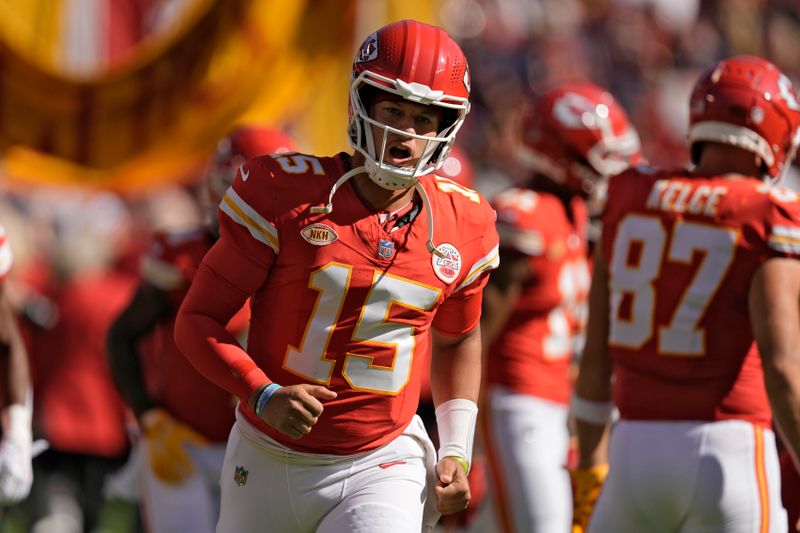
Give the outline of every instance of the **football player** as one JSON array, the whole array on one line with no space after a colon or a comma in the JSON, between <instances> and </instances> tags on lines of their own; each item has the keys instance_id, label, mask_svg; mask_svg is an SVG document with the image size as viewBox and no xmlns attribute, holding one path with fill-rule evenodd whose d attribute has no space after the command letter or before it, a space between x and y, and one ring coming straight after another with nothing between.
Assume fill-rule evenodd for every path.
<instances>
[{"instance_id":1,"label":"football player","mask_svg":"<svg viewBox=\"0 0 800 533\"><path fill-rule=\"evenodd\" d=\"M0 377L2 381L0 388L2 407L2 436L0 440L0 507L20 502L28 496L33 479L32 468L32 411L31 382L27 352L17 325L16 314L8 298L3 282L7 276L12 264L12 253L4 229L0 226ZM0 519L3 512L0 508Z\"/></svg>"},{"instance_id":2,"label":"football player","mask_svg":"<svg viewBox=\"0 0 800 533\"><path fill-rule=\"evenodd\" d=\"M619 172L641 159L639 138L622 107L607 90L587 82L560 83L534 99L523 120L519 159L533 173L528 185L501 192L492 202L498 214L497 228L500 235L501 267L492 277L484 293L483 338L487 347L486 372L486 409L481 417L494 480L498 517L505 531L569 531L572 515L571 481L565 467L569 447L568 416L571 391L570 364L583 335L590 276L588 245L588 198L602 189L605 178Z\"/></svg>"},{"instance_id":3,"label":"football player","mask_svg":"<svg viewBox=\"0 0 800 533\"><path fill-rule=\"evenodd\" d=\"M115 321L108 334L108 356L115 383L138 421L142 431L138 469L139 493L146 529L154 533L186 532L213 533L218 518L219 498L219 477L223 461L226 440L234 421L234 403L229 393L216 386L196 371L175 346L173 332L176 313L201 260L218 236L216 223L204 228L156 234L140 263L141 281L133 298ZM291 141L279 130L266 127L247 126L238 128L219 142L216 158L201 186L205 202L217 205L239 166L249 158L263 154L284 153L292 149ZM234 335L243 333L247 326L247 309L243 308L227 326Z\"/></svg>"},{"instance_id":4,"label":"football player","mask_svg":"<svg viewBox=\"0 0 800 533\"><path fill-rule=\"evenodd\" d=\"M331 532L369 530L415 533L433 524L437 510L446 514L465 509L470 499L468 479L480 381L480 305L488 271L498 265L494 211L478 193L434 173L446 158L469 109L470 76L465 55L443 29L407 19L384 27L367 37L355 56L351 78L349 139L354 152L327 157L293 154L255 158L244 165L220 206L220 239L206 256L179 313L175 333L178 345L199 370L240 399L236 423L229 439L222 477L220 532L250 532L255 524L267 524L275 531ZM441 445L436 453L416 412L423 374L429 371ZM249 296L253 305L246 352L222 327Z\"/></svg>"},{"instance_id":5,"label":"football player","mask_svg":"<svg viewBox=\"0 0 800 533\"><path fill-rule=\"evenodd\" d=\"M788 78L769 62L753 56L736 56L716 63L700 77L691 95L688 143L695 166L690 170L633 169L610 179L602 233L594 264L587 338L573 404L579 440L579 467L601 467L608 461L609 473L588 524L588 531L622 533L647 531L786 532L787 520L781 501L773 419L796 462L800 451L800 202L796 193L775 185L796 154L800 116L796 94ZM613 399L621 415L611 435L606 460L605 437Z\"/></svg>"}]
</instances>

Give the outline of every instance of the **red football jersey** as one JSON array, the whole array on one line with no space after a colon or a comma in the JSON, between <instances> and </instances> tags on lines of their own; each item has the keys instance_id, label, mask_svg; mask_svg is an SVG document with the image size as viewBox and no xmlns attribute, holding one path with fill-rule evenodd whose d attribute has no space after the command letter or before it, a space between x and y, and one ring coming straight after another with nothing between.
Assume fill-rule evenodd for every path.
<instances>
[{"instance_id":1,"label":"red football jersey","mask_svg":"<svg viewBox=\"0 0 800 533\"><path fill-rule=\"evenodd\" d=\"M108 328L130 299L136 283L136 275L118 269L100 273L79 274L57 289L45 292L58 308L58 320L51 329L36 329L30 337L29 350L34 398L34 424L55 450L108 457L117 457L126 451L129 441L125 428L125 407L112 381L106 357L105 341Z\"/></svg>"},{"instance_id":2,"label":"red football jersey","mask_svg":"<svg viewBox=\"0 0 800 533\"><path fill-rule=\"evenodd\" d=\"M635 168L611 180L603 221L602 246L609 272L610 310L609 347L615 366L614 399L624 419L689 420L743 419L768 426L771 422L762 369L748 318L748 292L752 277L761 264L772 257L800 255L800 206L796 193L749 178L733 179L691 176L687 172L657 173Z\"/></svg>"},{"instance_id":3,"label":"red football jersey","mask_svg":"<svg viewBox=\"0 0 800 533\"><path fill-rule=\"evenodd\" d=\"M414 219L387 229L378 216L363 205L349 182L334 195L332 214L312 214L309 207L326 205L333 184L344 174L344 154L328 159L298 154L282 154L251 159L242 169L220 205L221 238L233 244L248 258L270 271L264 283L252 298L252 322L248 340L248 353L269 378L282 385L313 383L326 385L338 393L337 399L325 403L325 411L310 433L298 441L291 440L258 420L250 409L242 408L246 417L269 436L294 449L317 453L352 454L381 446L402 433L416 411L423 373L428 373L429 329L433 326L453 336L473 330L479 320L479 306L469 306L467 302L479 302L487 270L496 267L498 238L494 226L494 212L480 195L447 179L431 175L421 178L433 211L434 241L442 256L430 254L426 246L431 219L420 204ZM465 309L478 309L470 313L458 313Z\"/></svg>"},{"instance_id":4,"label":"red football jersey","mask_svg":"<svg viewBox=\"0 0 800 533\"><path fill-rule=\"evenodd\" d=\"M173 335L175 318L179 307L204 256L213 243L213 239L206 230L199 229L168 234L160 233L155 235L149 250L141 257L140 272L143 280L166 292L173 306L171 316L157 325L153 337L140 346L143 368L150 391L157 403L168 411L175 418L185 423L212 442L225 442L235 419L234 414L235 401L229 393L211 382L196 370L177 347ZM235 334L242 334L246 328L249 316L249 307L245 306L231 321L227 329Z\"/></svg>"},{"instance_id":5,"label":"red football jersey","mask_svg":"<svg viewBox=\"0 0 800 533\"><path fill-rule=\"evenodd\" d=\"M502 385L515 391L567 404L571 393L569 366L572 356L580 346L585 325L588 291L590 279L586 235L588 219L585 202L577 197L570 202L574 220L570 220L561 199L549 193L515 188L498 195L493 202L498 216L497 226L501 249L526 256L533 276L525 286L502 332L490 348L487 366L487 383Z\"/></svg>"}]
</instances>

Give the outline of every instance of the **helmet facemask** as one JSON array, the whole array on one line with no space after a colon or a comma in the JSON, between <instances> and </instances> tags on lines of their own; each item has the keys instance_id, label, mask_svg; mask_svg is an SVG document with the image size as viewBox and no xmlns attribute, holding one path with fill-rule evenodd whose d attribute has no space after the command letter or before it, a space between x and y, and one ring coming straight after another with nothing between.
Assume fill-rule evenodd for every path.
<instances>
[{"instance_id":1,"label":"helmet facemask","mask_svg":"<svg viewBox=\"0 0 800 533\"><path fill-rule=\"evenodd\" d=\"M586 154L586 159L592 168L600 175L606 178L620 173L639 161L641 146L637 132L633 128L629 128L622 134L617 136L604 130L601 140L591 147Z\"/></svg>"},{"instance_id":2,"label":"helmet facemask","mask_svg":"<svg viewBox=\"0 0 800 533\"><path fill-rule=\"evenodd\" d=\"M348 131L351 146L365 157L365 168L372 181L385 189L400 190L409 188L416 184L420 177L431 173L441 167L447 157L469 109L469 104L466 99L451 97L418 83L406 83L399 79L393 80L365 70L352 82L350 92L351 118ZM397 95L405 100L419 104L436 106L445 112L438 133L434 136L418 135L389 126L372 118L369 113L373 98L369 93L378 94L381 92ZM414 167L399 167L386 162L387 141L390 133L401 138L425 141L425 145ZM375 138L372 125L381 133Z\"/></svg>"}]
</instances>

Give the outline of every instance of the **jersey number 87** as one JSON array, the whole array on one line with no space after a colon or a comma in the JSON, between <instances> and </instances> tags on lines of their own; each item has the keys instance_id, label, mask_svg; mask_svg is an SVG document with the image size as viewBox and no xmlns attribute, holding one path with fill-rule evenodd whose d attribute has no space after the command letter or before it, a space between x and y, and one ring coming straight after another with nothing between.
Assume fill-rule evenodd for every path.
<instances>
[{"instance_id":1,"label":"jersey number 87","mask_svg":"<svg viewBox=\"0 0 800 533\"><path fill-rule=\"evenodd\" d=\"M711 300L716 293L732 262L738 238L737 230L697 222L677 221L668 234L659 217L635 214L626 216L620 223L614 240L610 265L610 304L611 310L609 340L610 345L634 350L639 349L656 335L657 350L660 355L697 357L705 354L705 331L699 324ZM691 282L685 289L672 313L670 323L655 330L656 293L654 283L666 262L692 264L695 253L703 254ZM621 316L624 301L630 307L626 318Z\"/></svg>"}]
</instances>

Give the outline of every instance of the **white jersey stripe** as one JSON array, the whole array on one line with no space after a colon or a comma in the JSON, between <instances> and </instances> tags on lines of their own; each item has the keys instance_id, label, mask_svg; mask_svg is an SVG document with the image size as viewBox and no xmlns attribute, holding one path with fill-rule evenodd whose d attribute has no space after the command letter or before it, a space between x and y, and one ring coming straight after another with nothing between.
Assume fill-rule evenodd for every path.
<instances>
[{"instance_id":1,"label":"white jersey stripe","mask_svg":"<svg viewBox=\"0 0 800 533\"><path fill-rule=\"evenodd\" d=\"M481 258L472 266L465 279L457 288L456 292L461 290L473 282L484 271L493 269L499 267L499 246L495 246L487 255Z\"/></svg>"},{"instance_id":2,"label":"white jersey stripe","mask_svg":"<svg viewBox=\"0 0 800 533\"><path fill-rule=\"evenodd\" d=\"M220 209L236 222L245 227L255 239L263 243L273 249L276 255L279 251L278 233L276 228L259 214L251 207L230 187L220 205Z\"/></svg>"}]
</instances>

